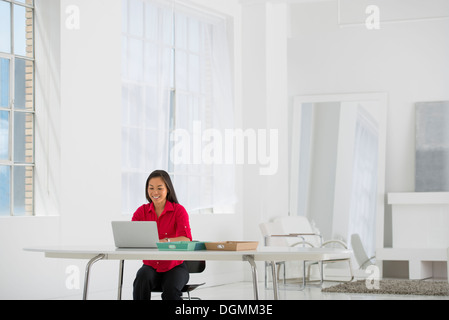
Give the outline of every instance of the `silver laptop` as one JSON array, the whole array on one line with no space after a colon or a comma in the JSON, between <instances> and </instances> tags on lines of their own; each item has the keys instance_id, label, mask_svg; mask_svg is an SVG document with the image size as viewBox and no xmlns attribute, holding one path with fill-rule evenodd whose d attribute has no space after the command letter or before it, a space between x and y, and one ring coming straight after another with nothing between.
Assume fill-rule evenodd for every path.
<instances>
[{"instance_id":1,"label":"silver laptop","mask_svg":"<svg viewBox=\"0 0 449 320\"><path fill-rule=\"evenodd\" d=\"M159 241L158 231L156 222L141 221L137 222L129 221L113 221L112 224L113 233L115 244L117 248L156 248Z\"/></svg>"}]
</instances>

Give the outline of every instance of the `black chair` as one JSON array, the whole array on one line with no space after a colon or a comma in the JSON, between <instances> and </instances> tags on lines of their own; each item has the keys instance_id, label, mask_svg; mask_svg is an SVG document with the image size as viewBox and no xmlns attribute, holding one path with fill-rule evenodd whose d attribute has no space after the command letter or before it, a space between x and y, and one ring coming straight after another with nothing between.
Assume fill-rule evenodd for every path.
<instances>
[{"instance_id":1,"label":"black chair","mask_svg":"<svg viewBox=\"0 0 449 320\"><path fill-rule=\"evenodd\" d=\"M198 273L202 273L205 270L206 266L206 262L204 261L185 261L186 264L190 274ZM191 297L190 293L199 287L205 285L205 283L196 284L192 284L188 283L183 289L182 292L187 293L188 296L188 300L202 300L199 298L195 297Z\"/></svg>"},{"instance_id":2,"label":"black chair","mask_svg":"<svg viewBox=\"0 0 449 320\"><path fill-rule=\"evenodd\" d=\"M204 261L185 261L185 263L190 274L201 273L205 270L206 266L206 262ZM198 288L199 287L205 284L206 283L196 284L192 284L188 283L190 284L185 285L183 289L182 290L183 293L187 293L188 297L187 300L202 300L199 298L195 297L191 297L191 292ZM152 291L155 292L162 292L162 288L157 288ZM185 299L187 298L182 298Z\"/></svg>"}]
</instances>

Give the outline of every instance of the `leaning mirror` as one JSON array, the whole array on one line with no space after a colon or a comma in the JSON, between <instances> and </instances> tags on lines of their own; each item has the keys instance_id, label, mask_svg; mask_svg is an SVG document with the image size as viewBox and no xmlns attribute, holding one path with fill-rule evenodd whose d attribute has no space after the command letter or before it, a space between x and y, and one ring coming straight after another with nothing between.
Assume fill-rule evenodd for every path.
<instances>
[{"instance_id":1,"label":"leaning mirror","mask_svg":"<svg viewBox=\"0 0 449 320\"><path fill-rule=\"evenodd\" d=\"M325 239L341 239L348 243L352 234L359 234L368 254L374 255L376 248L383 247L384 218L386 119L387 95L382 93L377 94L355 94L308 96L296 96L290 112L290 215L306 216L317 225Z\"/></svg>"}]
</instances>

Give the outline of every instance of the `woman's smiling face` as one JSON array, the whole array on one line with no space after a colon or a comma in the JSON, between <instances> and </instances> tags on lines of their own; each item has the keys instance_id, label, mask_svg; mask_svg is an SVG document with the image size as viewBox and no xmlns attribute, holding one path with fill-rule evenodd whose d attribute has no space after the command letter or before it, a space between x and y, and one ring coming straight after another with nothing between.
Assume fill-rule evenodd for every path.
<instances>
[{"instance_id":1,"label":"woman's smiling face","mask_svg":"<svg viewBox=\"0 0 449 320\"><path fill-rule=\"evenodd\" d=\"M152 201L155 205L159 204L163 204L165 203L168 191L164 181L163 179L159 177L154 177L156 178L152 178L149 182L148 189L148 193Z\"/></svg>"}]
</instances>

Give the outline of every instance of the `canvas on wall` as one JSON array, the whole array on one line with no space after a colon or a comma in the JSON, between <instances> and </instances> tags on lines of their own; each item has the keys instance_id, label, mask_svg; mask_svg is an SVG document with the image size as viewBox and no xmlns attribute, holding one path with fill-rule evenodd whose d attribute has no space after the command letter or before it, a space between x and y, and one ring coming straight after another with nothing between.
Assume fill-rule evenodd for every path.
<instances>
[{"instance_id":1,"label":"canvas on wall","mask_svg":"<svg viewBox=\"0 0 449 320\"><path fill-rule=\"evenodd\" d=\"M416 158L415 189L416 192L449 192L449 101L442 102L422 102L416 104Z\"/></svg>"}]
</instances>

